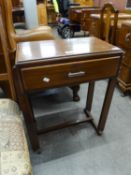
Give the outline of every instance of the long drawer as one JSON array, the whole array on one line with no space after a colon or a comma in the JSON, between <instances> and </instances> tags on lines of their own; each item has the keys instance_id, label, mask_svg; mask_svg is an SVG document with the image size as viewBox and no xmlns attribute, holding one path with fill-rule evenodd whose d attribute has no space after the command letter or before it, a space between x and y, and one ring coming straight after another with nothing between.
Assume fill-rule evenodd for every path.
<instances>
[{"instance_id":1,"label":"long drawer","mask_svg":"<svg viewBox=\"0 0 131 175\"><path fill-rule=\"evenodd\" d=\"M115 76L118 68L119 61L118 57L114 57L112 58L104 58L100 59L76 62L61 64L43 65L34 67L30 67L21 69L21 73L23 81L24 87L27 90L34 90L38 89L56 87L68 85L72 85L78 83L87 82L91 80L95 80L113 76Z\"/></svg>"}]
</instances>

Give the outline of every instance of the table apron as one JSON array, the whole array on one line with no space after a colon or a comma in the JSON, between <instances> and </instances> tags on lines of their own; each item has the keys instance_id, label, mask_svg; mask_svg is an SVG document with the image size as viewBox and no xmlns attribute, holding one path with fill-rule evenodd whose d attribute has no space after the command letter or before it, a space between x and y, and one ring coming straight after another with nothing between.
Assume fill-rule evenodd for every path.
<instances>
[{"instance_id":1,"label":"table apron","mask_svg":"<svg viewBox=\"0 0 131 175\"><path fill-rule=\"evenodd\" d=\"M57 64L47 65L35 66L21 69L21 74L22 78L23 86L26 91L50 88L69 85L77 84L87 82L91 80L94 80L107 78L111 77L116 76L118 69L120 59L118 58L121 58L117 56L117 57L104 58L92 60L83 61L68 63Z\"/></svg>"}]
</instances>

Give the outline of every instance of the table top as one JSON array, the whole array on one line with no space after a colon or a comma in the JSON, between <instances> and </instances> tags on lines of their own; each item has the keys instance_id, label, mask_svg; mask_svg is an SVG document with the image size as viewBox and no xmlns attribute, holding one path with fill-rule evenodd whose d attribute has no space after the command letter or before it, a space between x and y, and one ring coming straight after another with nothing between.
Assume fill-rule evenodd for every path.
<instances>
[{"instance_id":1,"label":"table top","mask_svg":"<svg viewBox=\"0 0 131 175\"><path fill-rule=\"evenodd\" d=\"M34 62L35 60L35 62L39 60L46 61L52 61L50 60L56 61L64 59L68 59L68 60L73 58L74 59L79 57L80 59L86 55L86 59L91 59L91 56L95 55L104 54L102 55L113 54L118 54L122 53L121 49L106 42L94 37L84 37L82 38L76 38L63 40L61 39L55 40L27 42L23 42L18 44L17 46L16 59L16 65Z\"/></svg>"},{"instance_id":2,"label":"table top","mask_svg":"<svg viewBox=\"0 0 131 175\"><path fill-rule=\"evenodd\" d=\"M118 20L117 27L119 29L123 26L121 25L126 25L131 26L131 19L129 20L125 20L127 19L123 20L125 19L121 20Z\"/></svg>"},{"instance_id":3,"label":"table top","mask_svg":"<svg viewBox=\"0 0 131 175\"><path fill-rule=\"evenodd\" d=\"M123 13L119 13L118 16L119 20L122 19L131 19L131 14ZM100 19L100 14L91 14L91 17L95 18ZM112 17L113 19L113 16Z\"/></svg>"},{"instance_id":4,"label":"table top","mask_svg":"<svg viewBox=\"0 0 131 175\"><path fill-rule=\"evenodd\" d=\"M95 11L99 13L100 11L100 9L98 8L88 8L84 9L74 9L73 12L78 13L82 13L84 11L94 12Z\"/></svg>"},{"instance_id":5,"label":"table top","mask_svg":"<svg viewBox=\"0 0 131 175\"><path fill-rule=\"evenodd\" d=\"M131 22L131 14L123 13L119 13L118 15L118 19L117 28L121 28L121 27L123 23L127 23L130 24ZM100 19L100 14L91 14L91 18ZM113 15L112 18L113 20Z\"/></svg>"},{"instance_id":6,"label":"table top","mask_svg":"<svg viewBox=\"0 0 131 175\"><path fill-rule=\"evenodd\" d=\"M70 6L70 9L75 9L73 10L78 9L85 9L88 8L86 9L94 8L92 9L96 8L95 9L100 8L97 6L93 6L85 5L81 5L79 6Z\"/></svg>"},{"instance_id":7,"label":"table top","mask_svg":"<svg viewBox=\"0 0 131 175\"><path fill-rule=\"evenodd\" d=\"M125 22L124 20L122 24L124 25L131 26L131 20L125 20Z\"/></svg>"},{"instance_id":8,"label":"table top","mask_svg":"<svg viewBox=\"0 0 131 175\"><path fill-rule=\"evenodd\" d=\"M95 11L99 12L100 10L100 8L98 7L93 6L95 7L92 6L75 6L77 7L72 8L74 7L70 7L70 11L71 10L76 13L82 13L84 11L91 11L89 12L94 11Z\"/></svg>"}]
</instances>

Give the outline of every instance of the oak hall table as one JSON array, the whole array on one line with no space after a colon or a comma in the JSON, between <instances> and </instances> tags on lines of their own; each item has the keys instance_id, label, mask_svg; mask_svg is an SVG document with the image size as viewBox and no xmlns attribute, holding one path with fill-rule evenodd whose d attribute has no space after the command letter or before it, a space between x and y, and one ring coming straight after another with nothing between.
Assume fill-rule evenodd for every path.
<instances>
[{"instance_id":1,"label":"oak hall table","mask_svg":"<svg viewBox=\"0 0 131 175\"><path fill-rule=\"evenodd\" d=\"M89 82L89 84L87 96L87 100L83 114L86 116L84 120L79 121L79 122L89 121L95 129L98 134L102 134L106 123L108 111L110 106L113 93L116 82L116 78L119 71L119 67L123 53L119 48L109 44L97 38L93 37L84 38L79 38L63 40L38 41L34 42L29 42L19 43L17 47L16 60L14 71L16 89L18 98L19 104L23 112L25 120L33 150L37 150L40 147L38 138L38 134L40 134L44 131L37 129L37 123L33 113L32 107L28 98L28 94L33 91L38 91L44 89L54 88L59 87L76 85L80 83ZM105 96L101 113L98 125L95 125L93 117L91 113L92 104L94 88L95 81L108 78L109 80ZM63 123L59 126L54 126L54 128L49 128L45 131L47 131L65 126ZM79 123L77 121L75 122L68 123L69 125Z\"/></svg>"}]
</instances>

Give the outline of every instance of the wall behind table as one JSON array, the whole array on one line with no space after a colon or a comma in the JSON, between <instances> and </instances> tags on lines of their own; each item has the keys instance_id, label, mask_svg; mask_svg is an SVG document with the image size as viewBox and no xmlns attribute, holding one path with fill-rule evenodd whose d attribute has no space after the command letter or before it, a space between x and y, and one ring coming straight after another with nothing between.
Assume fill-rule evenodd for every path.
<instances>
[{"instance_id":1,"label":"wall behind table","mask_svg":"<svg viewBox=\"0 0 131 175\"><path fill-rule=\"evenodd\" d=\"M112 3L116 8L120 10L124 10L125 9L125 5L127 0L94 0L95 4L95 5L100 6L102 6L106 3Z\"/></svg>"}]
</instances>

